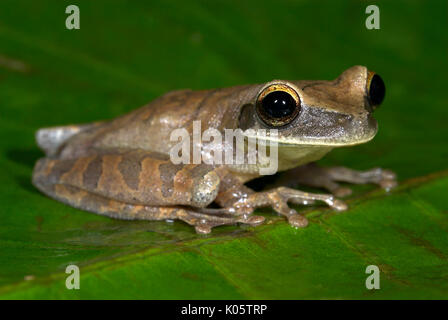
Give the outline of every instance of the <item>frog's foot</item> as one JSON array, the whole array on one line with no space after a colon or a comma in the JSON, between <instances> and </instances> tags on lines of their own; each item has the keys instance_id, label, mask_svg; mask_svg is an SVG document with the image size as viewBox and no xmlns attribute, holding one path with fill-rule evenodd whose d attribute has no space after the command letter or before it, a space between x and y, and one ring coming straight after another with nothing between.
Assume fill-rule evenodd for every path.
<instances>
[{"instance_id":1,"label":"frog's foot","mask_svg":"<svg viewBox=\"0 0 448 320\"><path fill-rule=\"evenodd\" d=\"M222 214L220 209L215 210L211 209L209 210L204 210L204 212L210 212L208 213L199 212L188 210L181 210L176 213L176 218L182 220L195 227L196 232L200 234L206 234L210 233L213 227L224 225L233 225L239 223L247 224L253 226L257 226L261 224L265 221L265 218L261 216L257 216L249 214L234 215Z\"/></svg>"},{"instance_id":2,"label":"frog's foot","mask_svg":"<svg viewBox=\"0 0 448 320\"><path fill-rule=\"evenodd\" d=\"M286 217L291 225L297 227L304 227L308 225L308 220L304 216L297 213L297 211L289 207L288 203L307 205L315 202L313 201L322 201L332 208L338 211L342 211L347 209L347 205L340 200L335 199L333 195L310 193L284 187L280 187L269 191L254 193L247 198L235 202L233 206L237 211L244 210L249 207L251 208L271 206L277 213Z\"/></svg>"},{"instance_id":3,"label":"frog's foot","mask_svg":"<svg viewBox=\"0 0 448 320\"><path fill-rule=\"evenodd\" d=\"M293 170L288 179L290 180L292 175L296 183L316 187L321 187L326 189L336 196L339 197L349 196L353 191L349 188L341 186L338 182L344 182L356 184L364 184L371 183L376 184L388 191L397 185L396 176L392 171L379 168L375 168L364 171L360 171L342 167L322 168L313 163L308 165L302 166Z\"/></svg>"},{"instance_id":4,"label":"frog's foot","mask_svg":"<svg viewBox=\"0 0 448 320\"><path fill-rule=\"evenodd\" d=\"M375 168L368 170L364 171L360 171L354 170L344 167L334 167L330 168L327 168L326 171L329 177L334 181L338 181L351 183L358 184L364 184L371 183L376 184L387 191L389 191L393 188L397 186L396 175L393 171L380 168ZM341 190L341 188L335 190L336 192Z\"/></svg>"}]
</instances>

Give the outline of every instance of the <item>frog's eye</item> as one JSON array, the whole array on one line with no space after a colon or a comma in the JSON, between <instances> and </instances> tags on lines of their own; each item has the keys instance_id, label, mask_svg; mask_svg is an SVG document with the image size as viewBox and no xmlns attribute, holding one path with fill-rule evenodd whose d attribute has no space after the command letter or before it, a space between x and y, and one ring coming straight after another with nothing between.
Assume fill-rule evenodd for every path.
<instances>
[{"instance_id":1,"label":"frog's eye","mask_svg":"<svg viewBox=\"0 0 448 320\"><path fill-rule=\"evenodd\" d=\"M374 72L370 71L368 75L367 84L367 97L369 102L371 106L375 107L380 105L384 99L385 95L385 85L382 79L379 75Z\"/></svg>"},{"instance_id":2,"label":"frog's eye","mask_svg":"<svg viewBox=\"0 0 448 320\"><path fill-rule=\"evenodd\" d=\"M257 113L260 119L267 125L273 127L280 127L288 124L297 117L301 108L301 103L300 98L296 91L290 87L284 84L273 84L262 91L257 98L256 107Z\"/></svg>"}]
</instances>

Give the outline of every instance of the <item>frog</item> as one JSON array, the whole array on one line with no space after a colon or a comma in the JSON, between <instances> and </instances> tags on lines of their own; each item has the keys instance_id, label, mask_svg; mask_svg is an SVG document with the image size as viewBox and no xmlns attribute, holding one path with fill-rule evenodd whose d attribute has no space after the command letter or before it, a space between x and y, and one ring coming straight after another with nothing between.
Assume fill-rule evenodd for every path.
<instances>
[{"instance_id":1,"label":"frog","mask_svg":"<svg viewBox=\"0 0 448 320\"><path fill-rule=\"evenodd\" d=\"M290 205L308 206L321 203L338 212L349 208L342 198L350 194L349 184L374 184L388 191L397 185L396 174L390 170L379 168L356 170L341 166L324 168L315 163L333 149L358 145L372 140L378 131L378 125L372 114L383 102L385 95L385 84L380 76L364 66L357 65L344 70L335 80L275 80L259 84L242 85L218 89L198 90L183 89L166 93L144 106L113 119L79 125L68 125L38 129L36 133L37 144L46 155L35 163L32 176L32 184L45 195L76 208L117 219L134 220L180 220L194 227L197 234L209 234L214 227L226 225L258 226L265 222L265 216L253 214L257 208L268 207L288 221L295 229L308 226L308 219ZM194 121L200 121L203 129L212 128L221 133L226 129L276 130L277 135L265 135L265 140L275 141L278 149L278 171L290 180L267 190L254 191L247 183L260 177L260 171L255 170L259 164L251 165L244 164L174 163L170 157L170 151L176 143L169 138L173 130L183 128L192 136ZM308 192L291 187L290 182L308 187L325 189L323 193Z\"/></svg>"}]
</instances>

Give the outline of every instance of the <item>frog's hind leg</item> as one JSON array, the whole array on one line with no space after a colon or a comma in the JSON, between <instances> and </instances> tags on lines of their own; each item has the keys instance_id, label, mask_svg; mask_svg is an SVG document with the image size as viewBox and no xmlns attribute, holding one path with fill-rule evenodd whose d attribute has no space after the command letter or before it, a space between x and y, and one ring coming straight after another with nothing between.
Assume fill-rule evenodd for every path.
<instances>
[{"instance_id":1,"label":"frog's hind leg","mask_svg":"<svg viewBox=\"0 0 448 320\"><path fill-rule=\"evenodd\" d=\"M214 226L242 223L256 226L264 221L263 217L253 216L249 213L241 214L234 214L220 210L207 209L206 205L214 199L215 190L219 185L217 177L212 168L187 165L173 165L167 160L156 159L144 151L119 154L93 155L88 157L75 159L57 159L43 158L38 161L33 171L33 184L46 195L76 208L119 219L156 220L179 219L193 225L198 233L209 233ZM130 170L141 163L140 173L137 177L135 170ZM140 183L131 184L132 173L137 179ZM162 179L157 179L156 173L161 174ZM134 188L126 187L128 183ZM168 186L173 189L172 195ZM127 176L127 184L123 177Z\"/></svg>"},{"instance_id":2,"label":"frog's hind leg","mask_svg":"<svg viewBox=\"0 0 448 320\"><path fill-rule=\"evenodd\" d=\"M259 216L245 215L235 216L223 214L213 214L213 212L208 212L212 214L198 212L193 208L189 208L181 206L175 206L167 207L130 204L106 198L102 196L71 186L60 184L47 185L43 184L37 184L41 191L53 198L76 208L118 219L131 220L172 220L179 219L195 227L196 232L202 234L206 234L210 233L213 227L224 225L233 225L239 223L255 226L264 222L264 218Z\"/></svg>"}]
</instances>

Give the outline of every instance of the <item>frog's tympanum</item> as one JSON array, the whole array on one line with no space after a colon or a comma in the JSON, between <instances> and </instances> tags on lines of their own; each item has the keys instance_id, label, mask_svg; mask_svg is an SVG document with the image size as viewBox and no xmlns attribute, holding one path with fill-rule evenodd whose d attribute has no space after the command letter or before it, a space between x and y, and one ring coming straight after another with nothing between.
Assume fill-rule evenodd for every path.
<instances>
[{"instance_id":1,"label":"frog's tympanum","mask_svg":"<svg viewBox=\"0 0 448 320\"><path fill-rule=\"evenodd\" d=\"M292 81L276 80L267 83L201 91L184 90L167 93L145 106L125 115L109 121L41 129L36 134L37 142L47 155L36 163L33 174L33 184L46 195L77 208L120 219L163 220L180 219L193 226L198 233L209 233L214 226L241 223L255 226L264 222L264 217L251 214L258 207L270 207L296 227L304 227L309 223L305 217L289 207L287 203L305 205L320 201L337 210L346 210L346 204L335 197L350 195L351 190L338 184L342 182L359 184L373 183L387 189L396 185L395 176L392 172L377 168L365 171L356 171L344 167L322 168L313 163L334 148L364 143L372 139L377 131L377 123L371 115L383 100L385 93L384 83L380 76L362 66L353 66L333 81ZM278 171L291 170L287 176L299 184L327 189L329 194L309 193L283 186L257 192L247 187L245 183L260 176L257 165L195 164L174 164L170 159L170 150L176 142L170 140L171 131L183 127L192 135L194 120L202 123L202 130L214 128L222 132L226 129L277 129L276 141L278 145Z\"/></svg>"}]
</instances>

